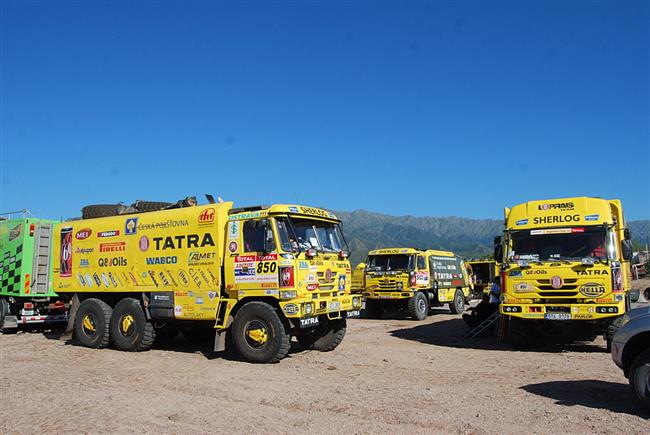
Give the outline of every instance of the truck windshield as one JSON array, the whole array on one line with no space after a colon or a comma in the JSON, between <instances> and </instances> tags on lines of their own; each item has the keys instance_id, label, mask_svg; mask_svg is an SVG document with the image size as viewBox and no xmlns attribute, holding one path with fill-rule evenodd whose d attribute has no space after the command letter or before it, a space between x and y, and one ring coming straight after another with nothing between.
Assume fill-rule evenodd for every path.
<instances>
[{"instance_id":1,"label":"truck windshield","mask_svg":"<svg viewBox=\"0 0 650 435\"><path fill-rule=\"evenodd\" d=\"M407 270L413 270L413 255L398 254L400 255L381 255L369 256L366 268L369 271L384 271Z\"/></svg>"},{"instance_id":2,"label":"truck windshield","mask_svg":"<svg viewBox=\"0 0 650 435\"><path fill-rule=\"evenodd\" d=\"M600 260L608 259L607 250L607 231L605 227L567 227L563 228L538 229L514 231L510 233L511 247L508 258L515 261L519 260L548 261L567 259L578 259L589 257Z\"/></svg>"},{"instance_id":3,"label":"truck windshield","mask_svg":"<svg viewBox=\"0 0 650 435\"><path fill-rule=\"evenodd\" d=\"M277 227L282 248L284 252L291 252L313 248L321 252L339 252L343 250L344 246L344 241L339 224L317 220L298 218L276 218Z\"/></svg>"}]
</instances>

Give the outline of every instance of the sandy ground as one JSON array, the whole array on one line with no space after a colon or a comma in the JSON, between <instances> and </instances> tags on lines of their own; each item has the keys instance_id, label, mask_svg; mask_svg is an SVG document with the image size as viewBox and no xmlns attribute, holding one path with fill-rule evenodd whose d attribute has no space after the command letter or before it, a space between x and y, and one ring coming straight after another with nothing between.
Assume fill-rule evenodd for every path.
<instances>
[{"instance_id":1,"label":"sandy ground","mask_svg":"<svg viewBox=\"0 0 650 435\"><path fill-rule=\"evenodd\" d=\"M400 319L350 321L346 338L338 349L330 353L303 351L296 342L289 357L275 365L253 365L210 352L210 343L191 345L178 338L147 352L132 354L109 349L95 350L75 346L52 333L32 332L0 337L0 433L35 432L125 432L368 433L505 433L650 433L650 415L634 405L626 380L605 351L602 339L594 343L517 352L491 338L463 339L467 330L462 320L442 309L422 322Z\"/></svg>"}]
</instances>

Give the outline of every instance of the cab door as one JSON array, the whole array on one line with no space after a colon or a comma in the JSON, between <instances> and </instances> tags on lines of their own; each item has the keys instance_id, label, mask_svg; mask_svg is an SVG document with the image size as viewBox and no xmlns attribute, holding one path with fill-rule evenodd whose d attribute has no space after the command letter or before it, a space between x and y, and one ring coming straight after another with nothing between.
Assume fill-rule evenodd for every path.
<instances>
[{"instance_id":1,"label":"cab door","mask_svg":"<svg viewBox=\"0 0 650 435\"><path fill-rule=\"evenodd\" d=\"M238 221L229 221L227 231L225 269L227 278L226 289L229 294L240 292L264 291L278 288L278 257L276 249L270 220L265 218Z\"/></svg>"},{"instance_id":2,"label":"cab door","mask_svg":"<svg viewBox=\"0 0 650 435\"><path fill-rule=\"evenodd\" d=\"M416 263L416 285L420 288L430 288L431 284L430 274L427 263L425 255L418 255Z\"/></svg>"}]
</instances>

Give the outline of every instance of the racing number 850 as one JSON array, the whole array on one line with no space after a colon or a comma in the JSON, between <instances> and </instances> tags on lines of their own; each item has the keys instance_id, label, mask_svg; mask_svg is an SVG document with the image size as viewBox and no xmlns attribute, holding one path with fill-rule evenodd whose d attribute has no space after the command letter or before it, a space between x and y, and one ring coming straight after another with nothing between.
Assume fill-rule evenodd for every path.
<instances>
[{"instance_id":1,"label":"racing number 850","mask_svg":"<svg viewBox=\"0 0 650 435\"><path fill-rule=\"evenodd\" d=\"M277 269L277 263L275 262L259 262L256 271L258 274L275 273Z\"/></svg>"}]
</instances>

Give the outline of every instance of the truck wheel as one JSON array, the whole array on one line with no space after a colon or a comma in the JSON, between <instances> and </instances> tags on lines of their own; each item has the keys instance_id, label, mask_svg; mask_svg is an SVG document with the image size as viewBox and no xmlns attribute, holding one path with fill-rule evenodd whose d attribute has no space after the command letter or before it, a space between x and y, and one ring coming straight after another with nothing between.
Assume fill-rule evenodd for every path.
<instances>
[{"instance_id":1,"label":"truck wheel","mask_svg":"<svg viewBox=\"0 0 650 435\"><path fill-rule=\"evenodd\" d=\"M526 322L514 317L510 318L509 332L509 336L512 344L515 349L521 351L530 349L531 345L531 337L530 337L528 325L523 323Z\"/></svg>"},{"instance_id":2,"label":"truck wheel","mask_svg":"<svg viewBox=\"0 0 650 435\"><path fill-rule=\"evenodd\" d=\"M327 325L327 329L318 329L313 333L296 336L298 341L305 349L311 349L323 352L328 352L334 350L342 341L346 332L346 318L341 319L329 320Z\"/></svg>"},{"instance_id":3,"label":"truck wheel","mask_svg":"<svg viewBox=\"0 0 650 435\"><path fill-rule=\"evenodd\" d=\"M155 331L153 325L146 319L140 303L137 299L131 298L126 298L119 301L114 307L110 322L110 334L112 343L119 349L125 351L141 351L149 349L155 340Z\"/></svg>"},{"instance_id":4,"label":"truck wheel","mask_svg":"<svg viewBox=\"0 0 650 435\"><path fill-rule=\"evenodd\" d=\"M636 400L648 410L650 410L650 347L636 357L631 366L629 374L629 382L636 399Z\"/></svg>"},{"instance_id":5,"label":"truck wheel","mask_svg":"<svg viewBox=\"0 0 650 435\"><path fill-rule=\"evenodd\" d=\"M380 302L373 300L366 300L365 313L366 318L371 319L381 319L383 314L383 308Z\"/></svg>"},{"instance_id":6,"label":"truck wheel","mask_svg":"<svg viewBox=\"0 0 650 435\"><path fill-rule=\"evenodd\" d=\"M449 303L449 308L452 314L459 314L463 312L465 308L465 299L463 294L461 290L457 289L454 296L454 300Z\"/></svg>"},{"instance_id":7,"label":"truck wheel","mask_svg":"<svg viewBox=\"0 0 650 435\"><path fill-rule=\"evenodd\" d=\"M83 346L98 349L107 347L109 343L109 335L110 337L109 327L111 319L112 309L107 303L99 299L93 298L85 300L80 304L76 314L74 326L74 332L77 339Z\"/></svg>"},{"instance_id":8,"label":"truck wheel","mask_svg":"<svg viewBox=\"0 0 650 435\"><path fill-rule=\"evenodd\" d=\"M245 360L255 363L266 363L277 362L288 354L290 346L290 335L273 307L267 303L255 301L246 304L236 313L232 329L233 343L238 352Z\"/></svg>"},{"instance_id":9,"label":"truck wheel","mask_svg":"<svg viewBox=\"0 0 650 435\"><path fill-rule=\"evenodd\" d=\"M408 301L408 310L411 317L417 320L424 320L427 316L429 308L428 300L423 292L417 291Z\"/></svg>"},{"instance_id":10,"label":"truck wheel","mask_svg":"<svg viewBox=\"0 0 650 435\"><path fill-rule=\"evenodd\" d=\"M612 321L608 326L604 337L606 342L606 349L608 353L611 352L611 347L614 336L616 332L621 326L623 318L621 315Z\"/></svg>"},{"instance_id":11,"label":"truck wheel","mask_svg":"<svg viewBox=\"0 0 650 435\"><path fill-rule=\"evenodd\" d=\"M157 211L162 210L174 204L168 202L150 201L137 201L131 206L140 212L146 212Z\"/></svg>"},{"instance_id":12,"label":"truck wheel","mask_svg":"<svg viewBox=\"0 0 650 435\"><path fill-rule=\"evenodd\" d=\"M124 210L125 206L121 204L95 204L93 205L89 205L82 208L82 219L86 219L103 217L114 216L119 215Z\"/></svg>"}]
</instances>

